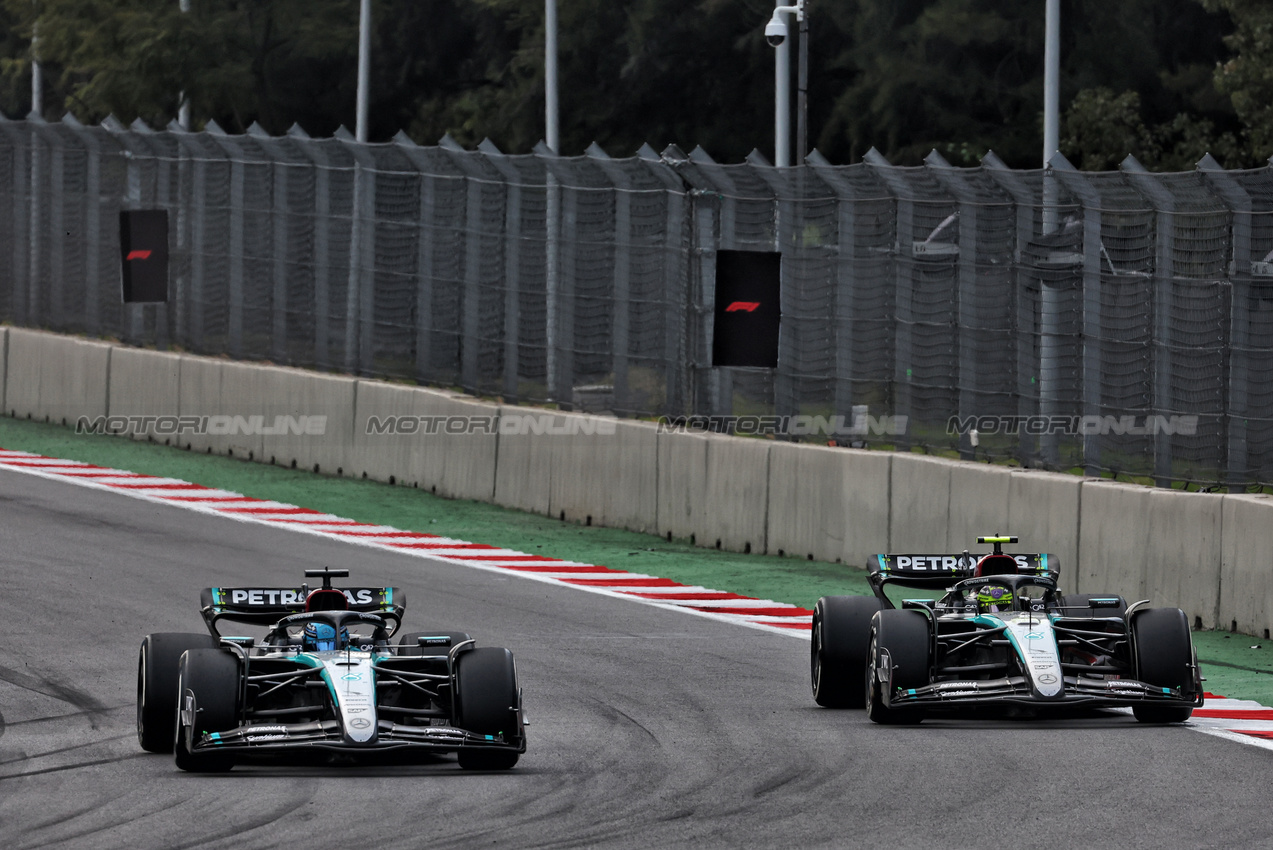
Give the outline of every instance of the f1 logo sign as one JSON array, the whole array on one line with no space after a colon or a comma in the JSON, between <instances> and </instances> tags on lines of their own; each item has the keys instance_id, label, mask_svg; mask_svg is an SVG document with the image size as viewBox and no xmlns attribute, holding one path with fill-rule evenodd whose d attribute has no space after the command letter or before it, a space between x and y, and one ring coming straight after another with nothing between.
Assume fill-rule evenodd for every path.
<instances>
[{"instance_id":1,"label":"f1 logo sign","mask_svg":"<svg viewBox=\"0 0 1273 850\"><path fill-rule=\"evenodd\" d=\"M166 210L120 210L120 243L122 298L124 303L166 302L167 298L168 280L168 220Z\"/></svg>"},{"instance_id":2,"label":"f1 logo sign","mask_svg":"<svg viewBox=\"0 0 1273 850\"><path fill-rule=\"evenodd\" d=\"M712 356L712 365L728 367L773 368L777 367L781 295L781 254L776 252L721 250L716 253Z\"/></svg>"}]
</instances>

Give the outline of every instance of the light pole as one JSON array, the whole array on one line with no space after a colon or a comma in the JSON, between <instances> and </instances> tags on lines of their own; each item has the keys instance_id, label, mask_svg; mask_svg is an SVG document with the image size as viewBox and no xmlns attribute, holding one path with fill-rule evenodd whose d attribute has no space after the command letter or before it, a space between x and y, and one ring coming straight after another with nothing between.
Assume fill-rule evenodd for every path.
<instances>
[{"instance_id":1,"label":"light pole","mask_svg":"<svg viewBox=\"0 0 1273 850\"><path fill-rule=\"evenodd\" d=\"M183 89L179 94L178 124L184 131L190 131L190 102ZM185 14L190 11L190 0L179 0L179 9L181 13Z\"/></svg>"},{"instance_id":2,"label":"light pole","mask_svg":"<svg viewBox=\"0 0 1273 850\"><path fill-rule=\"evenodd\" d=\"M31 92L32 106L31 111L38 115L42 115L42 73L38 57L38 46L39 42L38 29L38 16L33 24L33 32L31 44L31 59L32 85ZM33 0L33 7L36 7L36 0Z\"/></svg>"},{"instance_id":3,"label":"light pole","mask_svg":"<svg viewBox=\"0 0 1273 850\"><path fill-rule=\"evenodd\" d=\"M546 131L545 142L548 148L555 154L559 154L559 128L557 46L557 11L556 0L546 0L545 13L545 90Z\"/></svg>"},{"instance_id":4,"label":"light pole","mask_svg":"<svg viewBox=\"0 0 1273 850\"><path fill-rule=\"evenodd\" d=\"M808 31L804 25L805 15L805 0L798 0L792 5L782 5L780 0L764 30L767 43L775 49L775 166L786 167L791 165L790 144L791 140L790 69L789 29L785 16L794 14L801 27L802 34ZM807 66L806 39L802 38L801 43L800 93L801 127L806 124L803 112L806 107L804 94L807 87ZM801 140L799 158L803 162L805 141Z\"/></svg>"},{"instance_id":5,"label":"light pole","mask_svg":"<svg viewBox=\"0 0 1273 850\"><path fill-rule=\"evenodd\" d=\"M371 42L371 0L361 0L360 9L358 66L356 103L356 141L364 143L368 141L369 82Z\"/></svg>"},{"instance_id":6,"label":"light pole","mask_svg":"<svg viewBox=\"0 0 1273 850\"><path fill-rule=\"evenodd\" d=\"M1060 0L1046 0L1045 19L1044 118L1042 228L1045 235L1054 232L1058 226L1056 178L1048 170L1049 161L1059 148L1059 132ZM1056 286L1045 283L1041 288L1039 391L1039 413L1045 417L1059 414L1059 386L1061 381L1060 322L1062 310L1061 296ZM1054 465L1059 463L1059 438L1050 431L1041 438L1041 453L1045 462Z\"/></svg>"}]
</instances>

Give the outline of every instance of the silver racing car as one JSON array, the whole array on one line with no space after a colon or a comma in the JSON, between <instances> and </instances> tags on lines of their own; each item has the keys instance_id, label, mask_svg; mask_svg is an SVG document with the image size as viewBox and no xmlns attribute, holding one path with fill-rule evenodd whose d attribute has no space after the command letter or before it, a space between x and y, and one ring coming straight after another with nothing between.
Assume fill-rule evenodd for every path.
<instances>
[{"instance_id":1,"label":"silver racing car","mask_svg":"<svg viewBox=\"0 0 1273 850\"><path fill-rule=\"evenodd\" d=\"M322 578L321 588L205 588L200 610L210 634L160 633L147 635L142 641L138 669L137 733L141 747L151 752L174 752L177 766L191 772L229 771L236 762L273 758L332 761L411 760L454 751L462 769L511 769L526 750L525 721L513 657L507 648L477 647L467 633L412 632L390 641L399 630L406 604L402 591L392 587L333 588L331 579L348 577L348 570L306 570L306 576ZM267 627L262 638L222 635L218 627L226 621Z\"/></svg>"},{"instance_id":2,"label":"silver racing car","mask_svg":"<svg viewBox=\"0 0 1273 850\"><path fill-rule=\"evenodd\" d=\"M870 720L886 724L919 723L929 712L972 712L994 706L1058 709L1085 707L1130 707L1138 720L1149 723L1183 722L1203 703L1202 683L1186 615L1178 608L1149 608L1147 600L1128 605L1121 596L1092 594L1063 595L1058 588L1059 564L1055 554L1005 554L1002 545L1017 542L1017 537L978 537L977 541L994 547L986 554L875 555L867 565L874 596L830 596L818 600L812 622L811 665L813 696L819 705L836 708L865 707ZM898 609L884 592L889 585L946 591L939 599L904 599Z\"/></svg>"}]
</instances>

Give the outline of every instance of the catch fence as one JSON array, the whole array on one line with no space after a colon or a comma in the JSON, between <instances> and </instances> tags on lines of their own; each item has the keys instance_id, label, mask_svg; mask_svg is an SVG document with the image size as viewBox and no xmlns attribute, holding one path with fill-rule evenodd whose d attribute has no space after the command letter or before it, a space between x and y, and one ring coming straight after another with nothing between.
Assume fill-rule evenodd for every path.
<instances>
[{"instance_id":1,"label":"catch fence","mask_svg":"<svg viewBox=\"0 0 1273 850\"><path fill-rule=\"evenodd\" d=\"M1014 171L989 154L978 169L953 168L934 151L922 167L894 167L872 150L862 163L835 167L814 153L805 166L777 169L756 153L742 164L717 164L706 152L643 148L634 158L611 158L595 146L582 157L504 154L489 142L469 151L449 140L422 148L401 134L389 144L359 144L342 130L334 138L270 137L255 126L243 136L119 125L82 126L68 115L62 122L0 121L0 317L13 323L183 350L455 387L480 395L630 416L706 416L711 427L771 428L847 445L925 449L1037 466L1239 489L1273 483L1273 168L1228 172L1207 156L1192 173L1149 174L1130 156L1117 173L1080 173L1058 155L1047 170ZM716 251L781 251L781 329L776 370L711 366ZM169 211L171 280L167 304L122 304L118 212L161 208Z\"/></svg>"}]
</instances>

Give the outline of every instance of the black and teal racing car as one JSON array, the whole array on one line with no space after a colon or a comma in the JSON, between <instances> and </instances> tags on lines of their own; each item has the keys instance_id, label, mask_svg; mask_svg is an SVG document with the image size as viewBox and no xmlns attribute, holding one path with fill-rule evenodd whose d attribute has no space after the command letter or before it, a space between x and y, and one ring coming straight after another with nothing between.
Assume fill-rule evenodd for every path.
<instances>
[{"instance_id":1,"label":"black and teal racing car","mask_svg":"<svg viewBox=\"0 0 1273 850\"><path fill-rule=\"evenodd\" d=\"M236 763L269 759L340 762L415 761L453 752L464 769L501 770L512 768L526 748L525 720L512 652L504 648L480 647L464 632L415 632L398 635L405 610L404 593L395 587L334 588L331 579L348 577L348 570L306 570L305 576L322 578L321 588L214 587L203 590L201 612L209 634L155 633L143 638L138 665L137 735L146 751L175 753L177 767L191 772L229 771ZM264 637L221 635L224 621L266 627Z\"/></svg>"},{"instance_id":2,"label":"black and teal racing car","mask_svg":"<svg viewBox=\"0 0 1273 850\"><path fill-rule=\"evenodd\" d=\"M1146 600L1129 605L1120 595L1062 594L1058 587L1059 563L1055 554L1005 554L1002 544L1018 542L1014 536L977 537L978 544L992 544L992 551L982 554L880 554L870 558L868 578L875 596L828 596L818 600L812 620L811 665L813 697L820 706L835 708L864 708L872 721L884 724L917 723L934 713L987 714L993 709L1033 712L1082 708L1130 708L1137 720L1148 723L1184 722L1205 698L1187 616L1179 608L1151 608ZM944 591L940 598L904 599L898 608L885 592L889 586Z\"/></svg>"}]
</instances>

